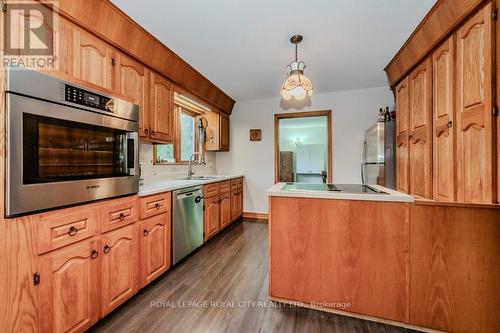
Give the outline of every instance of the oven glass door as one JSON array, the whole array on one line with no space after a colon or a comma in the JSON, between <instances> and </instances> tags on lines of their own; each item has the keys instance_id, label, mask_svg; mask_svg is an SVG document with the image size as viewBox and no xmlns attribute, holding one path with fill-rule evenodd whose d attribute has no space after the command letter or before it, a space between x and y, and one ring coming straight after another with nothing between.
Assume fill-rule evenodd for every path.
<instances>
[{"instance_id":1,"label":"oven glass door","mask_svg":"<svg viewBox=\"0 0 500 333\"><path fill-rule=\"evenodd\" d=\"M55 182L129 176L129 160L127 152L127 132L122 130L103 127L31 114L23 113L23 136L22 140L23 158L23 185Z\"/></svg>"}]
</instances>

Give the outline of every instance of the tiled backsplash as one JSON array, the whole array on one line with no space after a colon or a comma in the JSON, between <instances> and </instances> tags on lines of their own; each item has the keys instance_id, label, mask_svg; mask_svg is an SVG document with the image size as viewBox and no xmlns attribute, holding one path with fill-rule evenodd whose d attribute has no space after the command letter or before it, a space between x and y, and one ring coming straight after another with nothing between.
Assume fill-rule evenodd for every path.
<instances>
[{"instance_id":1,"label":"tiled backsplash","mask_svg":"<svg viewBox=\"0 0 500 333\"><path fill-rule=\"evenodd\" d=\"M172 178L177 178L187 176L188 165L153 165L153 145L149 143L140 143L140 152L139 161L141 165L141 177L164 176L169 179ZM193 169L197 175L206 175L217 174L215 152L206 152L205 155L206 165L197 165L193 164Z\"/></svg>"}]
</instances>

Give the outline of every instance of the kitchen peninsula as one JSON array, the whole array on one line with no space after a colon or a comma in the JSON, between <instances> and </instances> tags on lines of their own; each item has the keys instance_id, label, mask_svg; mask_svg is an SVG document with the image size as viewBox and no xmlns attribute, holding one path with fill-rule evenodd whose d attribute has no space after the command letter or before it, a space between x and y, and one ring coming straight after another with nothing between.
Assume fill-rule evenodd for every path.
<instances>
[{"instance_id":1,"label":"kitchen peninsula","mask_svg":"<svg viewBox=\"0 0 500 333\"><path fill-rule=\"evenodd\" d=\"M413 202L413 197L380 186L346 185L306 184L278 183L268 190L270 209L269 231L270 247L270 297L279 301L298 301L329 310L340 310L398 321L405 321L407 314L406 300L407 296L406 279L408 267L408 222L409 202ZM341 310L337 304L342 304Z\"/></svg>"},{"instance_id":2,"label":"kitchen peninsula","mask_svg":"<svg viewBox=\"0 0 500 333\"><path fill-rule=\"evenodd\" d=\"M498 288L492 278L496 269L498 243L497 212L489 205L478 206L474 208L414 199L412 196L379 186L279 183L266 190L269 197L269 295L272 300L286 303L297 302L307 307L407 327L426 327L437 329L450 324L440 321L439 308L444 300L453 306L463 304L463 313L481 313L483 326L494 325L496 299L492 297ZM469 331L477 329L477 322L463 318L453 323ZM483 299L476 304L467 304L465 300L472 291ZM430 301L434 305L425 325L422 319ZM467 259L464 260L459 248L466 248ZM449 285L450 280L462 282ZM462 288L466 283L469 289Z\"/></svg>"}]
</instances>

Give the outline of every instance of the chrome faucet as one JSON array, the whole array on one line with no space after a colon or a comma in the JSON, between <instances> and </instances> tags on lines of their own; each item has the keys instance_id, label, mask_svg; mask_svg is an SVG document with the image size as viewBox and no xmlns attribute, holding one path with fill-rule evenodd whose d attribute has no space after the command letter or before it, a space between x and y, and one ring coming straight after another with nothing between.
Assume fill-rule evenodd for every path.
<instances>
[{"instance_id":1,"label":"chrome faucet","mask_svg":"<svg viewBox=\"0 0 500 333\"><path fill-rule=\"evenodd\" d=\"M195 152L193 153L192 153L189 159L188 177L186 178L190 179L194 174L194 170L193 172L192 167L193 158L194 156L199 155L200 157L204 157L203 156L200 152ZM204 164L206 162L202 161L201 160L200 164Z\"/></svg>"}]
</instances>

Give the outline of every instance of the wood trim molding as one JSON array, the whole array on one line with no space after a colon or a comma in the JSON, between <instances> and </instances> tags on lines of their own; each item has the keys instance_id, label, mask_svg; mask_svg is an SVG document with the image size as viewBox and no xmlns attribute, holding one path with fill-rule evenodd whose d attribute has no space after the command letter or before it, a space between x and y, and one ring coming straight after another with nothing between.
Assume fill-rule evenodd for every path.
<instances>
[{"instance_id":1,"label":"wood trim molding","mask_svg":"<svg viewBox=\"0 0 500 333\"><path fill-rule=\"evenodd\" d=\"M154 37L108 0L88 0L84 1L64 0L58 0L60 14L74 23L94 34L133 58L160 73L179 86L188 91L198 98L223 111L230 114L234 105L235 101L161 42ZM37 0L42 2L46 0Z\"/></svg>"},{"instance_id":2,"label":"wood trim molding","mask_svg":"<svg viewBox=\"0 0 500 333\"><path fill-rule=\"evenodd\" d=\"M268 214L266 213L247 212L243 212L242 218L247 219L262 221L263 223L267 223L268 219Z\"/></svg>"},{"instance_id":3,"label":"wood trim molding","mask_svg":"<svg viewBox=\"0 0 500 333\"><path fill-rule=\"evenodd\" d=\"M414 66L428 54L451 32L470 14L480 5L488 2L492 0L463 0L459 1L453 0L439 0L431 9L406 41L398 52L384 69L386 72L390 86L394 87L405 75L411 71Z\"/></svg>"},{"instance_id":4,"label":"wood trim molding","mask_svg":"<svg viewBox=\"0 0 500 333\"><path fill-rule=\"evenodd\" d=\"M318 111L301 112L289 113L275 114L274 117L274 163L275 183L279 182L279 138L279 119L285 119L307 117L323 116L327 116L327 120L328 124L327 129L328 133L327 138L328 142L327 143L328 167L327 165L328 170L327 179L328 183L333 183L332 170L332 162L333 158L332 147L333 146L332 139L332 114L331 110L320 110Z\"/></svg>"},{"instance_id":5,"label":"wood trim molding","mask_svg":"<svg viewBox=\"0 0 500 333\"><path fill-rule=\"evenodd\" d=\"M434 333L439 333L444 331L436 330L395 321L376 317L349 312L320 306L316 306L309 303L295 301L273 296L268 297L273 301L278 302L292 306L298 306L306 308L340 315L371 321L404 328L410 329L417 330L421 332Z\"/></svg>"},{"instance_id":6,"label":"wood trim molding","mask_svg":"<svg viewBox=\"0 0 500 333\"><path fill-rule=\"evenodd\" d=\"M470 203L448 202L441 202L432 200L424 199L417 199L414 201L414 205L427 206L437 206L446 207L469 208L477 208L492 209L496 209L500 210L500 204L484 204Z\"/></svg>"}]
</instances>

